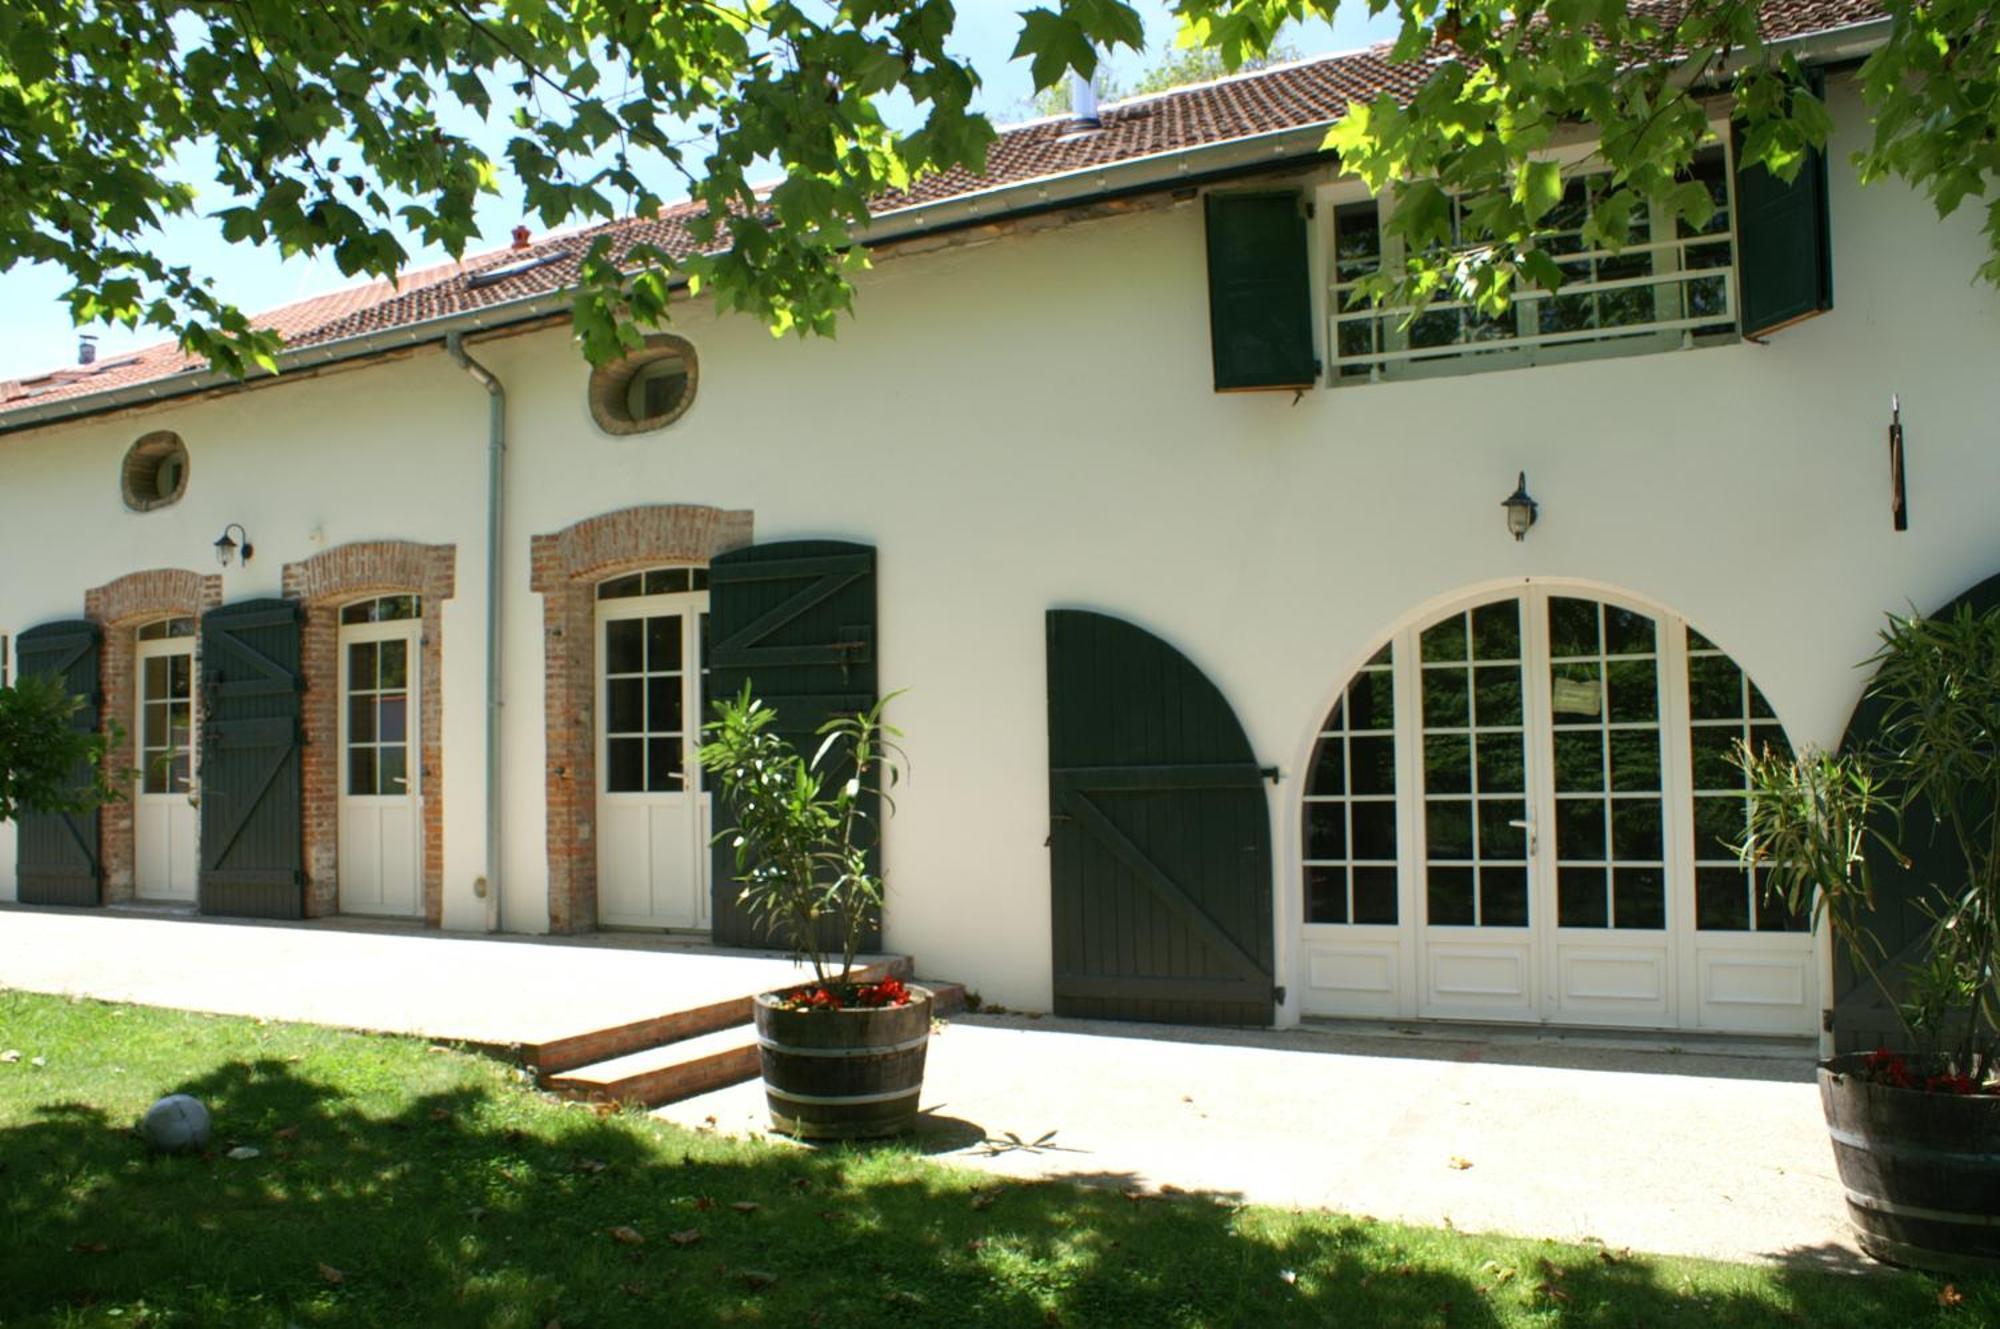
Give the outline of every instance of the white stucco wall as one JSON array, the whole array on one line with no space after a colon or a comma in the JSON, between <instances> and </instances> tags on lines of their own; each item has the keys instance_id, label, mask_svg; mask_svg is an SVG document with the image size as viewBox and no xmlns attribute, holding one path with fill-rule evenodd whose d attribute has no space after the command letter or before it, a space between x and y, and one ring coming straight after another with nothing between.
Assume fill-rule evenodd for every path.
<instances>
[{"instance_id":1,"label":"white stucco wall","mask_svg":"<svg viewBox=\"0 0 2000 1329\"><path fill-rule=\"evenodd\" d=\"M915 766L889 834L889 944L1011 1006L1050 1004L1042 613L1051 606L1093 607L1137 621L1183 649L1232 700L1261 759L1285 772L1273 799L1282 959L1297 912L1295 811L1304 746L1348 672L1393 627L1427 604L1509 578L1568 577L1618 588L1684 614L1749 669L1797 739L1836 740L1863 681L1856 671L1885 608L1934 605L2000 568L1991 496L2000 480L2000 295L1969 282L1983 243L1971 214L1940 225L1922 201L1894 185L1861 190L1845 163L1859 135L1855 107L1843 97L1832 194L1836 310L1770 342L1290 395L1211 392L1201 209L1196 204L887 263L863 281L858 315L833 342L774 341L758 326L691 307L677 325L702 355L700 399L668 432L604 438L584 413L585 368L555 331L473 347L508 385L512 435L506 560L505 912L513 929L546 924L541 605L528 587L528 536L634 503L688 502L754 510L757 539L842 536L879 547L881 669ZM229 598L275 592L281 563L354 538L456 541L458 595L445 617L447 925L476 926L480 839L480 608L485 398L435 350L411 360L206 403L0 440L0 631L79 613L83 588L142 567L210 567L209 543L230 519L250 528L258 560L227 575ZM116 494L117 461L139 431L178 429L194 454L188 498L160 514L129 515ZM1901 393L1908 436L1911 531L1890 530L1885 429L1891 392ZM1525 543L1507 537L1498 504L1523 468L1543 511ZM11 894L12 844L0 828L0 898Z\"/></svg>"}]
</instances>

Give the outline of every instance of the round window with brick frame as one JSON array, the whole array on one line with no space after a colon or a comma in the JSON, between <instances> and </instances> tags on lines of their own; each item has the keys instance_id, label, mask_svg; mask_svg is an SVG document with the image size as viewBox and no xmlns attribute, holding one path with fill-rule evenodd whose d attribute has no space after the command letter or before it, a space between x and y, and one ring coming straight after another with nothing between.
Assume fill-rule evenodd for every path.
<instances>
[{"instance_id":1,"label":"round window with brick frame","mask_svg":"<svg viewBox=\"0 0 2000 1329\"><path fill-rule=\"evenodd\" d=\"M141 436L127 451L121 469L121 490L126 507L144 513L176 502L185 494L190 468L187 448L181 438L171 431L155 431Z\"/></svg>"},{"instance_id":2,"label":"round window with brick frame","mask_svg":"<svg viewBox=\"0 0 2000 1329\"><path fill-rule=\"evenodd\" d=\"M594 369L589 379L588 404L592 418L604 433L623 436L665 428L683 417L695 398L699 366L694 348L686 339L664 333L648 336L643 347L615 363Z\"/></svg>"}]
</instances>

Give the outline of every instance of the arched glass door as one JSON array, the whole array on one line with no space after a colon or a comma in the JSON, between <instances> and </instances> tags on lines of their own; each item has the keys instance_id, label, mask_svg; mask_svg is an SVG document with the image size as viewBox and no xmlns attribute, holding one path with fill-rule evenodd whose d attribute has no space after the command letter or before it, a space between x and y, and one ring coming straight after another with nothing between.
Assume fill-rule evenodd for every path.
<instances>
[{"instance_id":1,"label":"arched glass door","mask_svg":"<svg viewBox=\"0 0 2000 1329\"><path fill-rule=\"evenodd\" d=\"M1672 614L1600 595L1537 586L1440 613L1395 635L1346 686L1324 723L1307 779L1302 818L1304 1007L1311 1012L1807 1034L1814 1026L1817 996L1811 945L1800 920L1765 898L1735 864L1728 844L1741 833L1745 792L1726 756L1734 740L1783 744L1784 736L1762 695L1727 655Z\"/></svg>"}]
</instances>

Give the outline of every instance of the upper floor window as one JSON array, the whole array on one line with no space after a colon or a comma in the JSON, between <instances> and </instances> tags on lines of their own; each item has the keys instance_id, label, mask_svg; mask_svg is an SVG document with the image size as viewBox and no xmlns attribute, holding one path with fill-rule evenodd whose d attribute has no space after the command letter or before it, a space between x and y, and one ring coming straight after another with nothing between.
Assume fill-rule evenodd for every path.
<instances>
[{"instance_id":1,"label":"upper floor window","mask_svg":"<svg viewBox=\"0 0 2000 1329\"><path fill-rule=\"evenodd\" d=\"M592 419L605 433L627 435L661 429L679 420L693 403L698 381L698 363L694 347L683 338L667 334L648 335L642 348L613 363L596 368L590 376L587 400Z\"/></svg>"},{"instance_id":2,"label":"upper floor window","mask_svg":"<svg viewBox=\"0 0 2000 1329\"><path fill-rule=\"evenodd\" d=\"M142 435L128 450L121 465L121 492L128 508L142 513L177 502L185 493L189 468L187 447L175 432L161 430Z\"/></svg>"},{"instance_id":3,"label":"upper floor window","mask_svg":"<svg viewBox=\"0 0 2000 1329\"><path fill-rule=\"evenodd\" d=\"M1707 188L1716 209L1700 229L1650 213L1642 203L1633 214L1629 243L1616 252L1593 247L1584 239L1587 224L1610 185L1606 174L1573 177L1538 239L1563 273L1564 284L1553 291L1528 286L1517 290L1510 310L1496 318L1465 301L1438 300L1411 319L1411 308L1356 303L1359 283L1382 266L1402 263L1401 241L1383 234L1375 200L1342 205L1334 210L1329 311L1333 383L1516 366L1596 354L1616 354L1696 345L1737 333L1736 254L1730 183L1723 150L1717 146L1700 156L1691 175ZM1466 204L1457 203L1451 221L1455 242L1465 221Z\"/></svg>"}]
</instances>

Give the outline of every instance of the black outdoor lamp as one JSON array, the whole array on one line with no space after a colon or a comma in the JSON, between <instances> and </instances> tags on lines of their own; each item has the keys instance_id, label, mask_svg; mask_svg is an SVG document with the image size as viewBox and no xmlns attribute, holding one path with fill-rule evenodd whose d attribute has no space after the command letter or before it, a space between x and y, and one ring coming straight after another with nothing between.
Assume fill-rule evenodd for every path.
<instances>
[{"instance_id":1,"label":"black outdoor lamp","mask_svg":"<svg viewBox=\"0 0 2000 1329\"><path fill-rule=\"evenodd\" d=\"M252 557L254 549L243 527L236 523L230 523L214 544L217 560L222 567L229 567L239 548L239 541L231 536L232 531L242 537L240 541L241 560L246 566Z\"/></svg>"},{"instance_id":2,"label":"black outdoor lamp","mask_svg":"<svg viewBox=\"0 0 2000 1329\"><path fill-rule=\"evenodd\" d=\"M1517 542L1522 541L1537 519L1538 505L1525 489L1525 471L1519 474L1515 491L1503 501L1506 517L1507 527Z\"/></svg>"}]
</instances>

